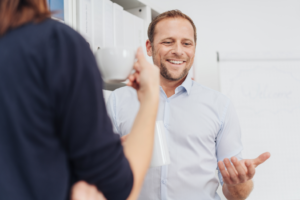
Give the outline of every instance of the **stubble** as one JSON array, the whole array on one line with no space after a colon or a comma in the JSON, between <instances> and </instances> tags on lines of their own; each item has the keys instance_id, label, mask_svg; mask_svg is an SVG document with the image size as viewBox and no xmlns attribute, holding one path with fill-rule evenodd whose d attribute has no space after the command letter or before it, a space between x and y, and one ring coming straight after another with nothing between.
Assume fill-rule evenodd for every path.
<instances>
[{"instance_id":1,"label":"stubble","mask_svg":"<svg viewBox=\"0 0 300 200\"><path fill-rule=\"evenodd\" d=\"M178 81L185 77L188 74L189 70L188 68L183 69L183 70L179 76L175 77L172 76L172 75L167 68L163 62L163 59L160 60L160 65L157 65L154 60L155 54L156 56L156 52L153 48L152 55L153 55L152 59L153 57L153 62L160 68L160 72L161 76L168 80L173 81ZM185 62L189 63L189 60L188 60Z\"/></svg>"}]
</instances>

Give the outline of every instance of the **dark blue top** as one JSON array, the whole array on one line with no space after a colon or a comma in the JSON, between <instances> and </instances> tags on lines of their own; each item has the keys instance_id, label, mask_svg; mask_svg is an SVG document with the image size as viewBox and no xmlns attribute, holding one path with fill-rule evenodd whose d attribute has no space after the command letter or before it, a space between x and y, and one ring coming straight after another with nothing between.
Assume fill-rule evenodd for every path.
<instances>
[{"instance_id":1,"label":"dark blue top","mask_svg":"<svg viewBox=\"0 0 300 200\"><path fill-rule=\"evenodd\" d=\"M38 24L30 23L10 31L0 38L0 200L64 200L69 199L70 188L75 181L84 180L97 186L109 200L118 199L126 199L131 190L133 182L133 176L128 162L124 155L119 137L113 133L111 122L107 115L102 90L102 80L93 55L87 43L79 34L69 27L53 20L48 19Z\"/></svg>"}]
</instances>

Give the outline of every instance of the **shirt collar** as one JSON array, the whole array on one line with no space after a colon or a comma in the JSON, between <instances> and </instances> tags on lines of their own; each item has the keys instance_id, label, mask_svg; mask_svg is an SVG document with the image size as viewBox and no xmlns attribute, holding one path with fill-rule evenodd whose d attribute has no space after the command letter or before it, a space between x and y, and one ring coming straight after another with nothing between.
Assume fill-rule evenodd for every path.
<instances>
[{"instance_id":1,"label":"shirt collar","mask_svg":"<svg viewBox=\"0 0 300 200\"><path fill-rule=\"evenodd\" d=\"M188 76L187 74L186 78L182 84L175 89L175 94L182 90L183 89L185 89L189 96L192 87L193 81L191 78L192 78L190 73L188 73Z\"/></svg>"}]
</instances>

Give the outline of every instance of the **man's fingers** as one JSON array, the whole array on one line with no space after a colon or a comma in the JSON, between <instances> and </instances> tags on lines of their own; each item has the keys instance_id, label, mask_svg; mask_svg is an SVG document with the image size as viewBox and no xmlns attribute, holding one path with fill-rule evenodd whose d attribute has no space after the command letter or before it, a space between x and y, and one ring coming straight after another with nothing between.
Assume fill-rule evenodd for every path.
<instances>
[{"instance_id":1,"label":"man's fingers","mask_svg":"<svg viewBox=\"0 0 300 200\"><path fill-rule=\"evenodd\" d=\"M247 179L246 172L244 168L241 164L239 160L235 157L233 157L232 156L231 161L233 164L238 174L238 177L241 182L245 182Z\"/></svg>"},{"instance_id":2,"label":"man's fingers","mask_svg":"<svg viewBox=\"0 0 300 200\"><path fill-rule=\"evenodd\" d=\"M238 181L238 177L235 169L231 164L231 163L228 158L225 158L224 161L225 165L230 176L230 178L234 184L236 184L240 181Z\"/></svg>"},{"instance_id":3,"label":"man's fingers","mask_svg":"<svg viewBox=\"0 0 300 200\"><path fill-rule=\"evenodd\" d=\"M249 160L246 160L245 164L247 168L247 175L250 179L254 176L255 172L255 167L253 163Z\"/></svg>"},{"instance_id":4,"label":"man's fingers","mask_svg":"<svg viewBox=\"0 0 300 200\"><path fill-rule=\"evenodd\" d=\"M261 154L258 158L254 159L253 160L254 167L256 167L261 164L263 163L271 156L269 152L264 152L266 153Z\"/></svg>"},{"instance_id":5,"label":"man's fingers","mask_svg":"<svg viewBox=\"0 0 300 200\"><path fill-rule=\"evenodd\" d=\"M223 178L223 180L226 184L230 184L231 182L230 177L225 167L223 162L221 161L219 161L218 164L219 169L221 174Z\"/></svg>"}]
</instances>

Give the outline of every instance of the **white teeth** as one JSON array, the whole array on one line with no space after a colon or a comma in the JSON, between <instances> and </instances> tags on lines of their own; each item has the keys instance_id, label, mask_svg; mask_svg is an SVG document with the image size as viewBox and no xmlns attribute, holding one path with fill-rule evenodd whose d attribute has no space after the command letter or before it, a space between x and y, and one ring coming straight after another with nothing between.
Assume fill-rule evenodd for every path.
<instances>
[{"instance_id":1,"label":"white teeth","mask_svg":"<svg viewBox=\"0 0 300 200\"><path fill-rule=\"evenodd\" d=\"M170 60L168 61L174 64L182 64L184 62L182 61L178 61Z\"/></svg>"}]
</instances>

